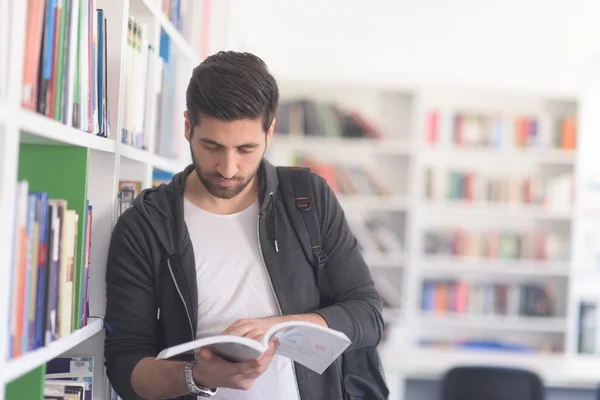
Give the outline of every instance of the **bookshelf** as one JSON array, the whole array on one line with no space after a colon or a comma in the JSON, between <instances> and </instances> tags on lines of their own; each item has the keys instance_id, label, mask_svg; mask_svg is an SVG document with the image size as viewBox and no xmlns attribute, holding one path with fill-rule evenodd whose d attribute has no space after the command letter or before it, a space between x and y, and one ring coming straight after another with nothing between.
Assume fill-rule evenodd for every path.
<instances>
[{"instance_id":1,"label":"bookshelf","mask_svg":"<svg viewBox=\"0 0 600 400\"><path fill-rule=\"evenodd\" d=\"M121 181L136 181L140 190L152 186L154 173L159 170L174 174L190 162L183 135L170 147L166 145L179 132L183 133L183 121L170 123L184 112L185 88L193 67L198 63L208 41L198 33L209 34L207 29L189 21L208 21L206 0L197 1L165 2L154 0L129 0L116 2L109 0L11 0L0 5L0 59L9 61L0 63L0 213L4 221L0 228L0 322L8 328L0 331L0 400L42 399L48 363L60 357L93 357L93 399L109 399L112 393L104 371L103 346L105 330L101 318L105 310L105 267L110 236L120 211ZM52 62L63 62L64 86L57 85L48 97L54 105L40 111L37 101L24 102L23 82L33 83L38 73L25 69L25 58L37 59L30 49L44 43L45 33L40 29L36 34L37 39L29 39L36 10L38 21L44 18L46 4L59 6L62 25L74 27L91 39L90 58L66 51ZM57 270L43 269L56 280L57 315L57 329L47 341L43 324L48 314L45 307L37 307L38 301L52 305L51 298L38 284L37 272L48 266L40 254L57 254ZM66 200L62 216L54 219L43 215L46 203L32 193L43 193L50 199ZM40 245L44 222L48 221L48 229L68 241L56 241L58 253L45 252ZM87 49L77 34L61 36L74 49ZM156 53L143 59L141 47L151 45ZM139 27L138 42L130 38L132 21ZM128 73L128 68L145 65L139 77ZM106 49L103 57L103 34L102 17L106 22ZM14 240L20 227L27 240ZM23 290L15 289L13 285L22 276ZM19 318L33 311L36 318ZM88 70L88 76L74 72ZM88 61L94 68L83 68ZM135 108L136 100L144 106ZM14 326L21 327L15 336ZM139 141L129 140L135 134ZM43 318L37 318L38 309Z\"/></svg>"},{"instance_id":2,"label":"bookshelf","mask_svg":"<svg viewBox=\"0 0 600 400\"><path fill-rule=\"evenodd\" d=\"M422 135L418 195L424 205L417 210L416 256L413 280L419 291L415 302L417 317L411 330L414 347L423 350L449 348L458 353L487 350L492 358L500 351L520 356L564 355L569 322L567 309L569 290L570 243L573 217L574 172L577 161L573 126L577 113L577 100L457 89L422 91L423 125L428 130Z\"/></svg>"},{"instance_id":3,"label":"bookshelf","mask_svg":"<svg viewBox=\"0 0 600 400\"><path fill-rule=\"evenodd\" d=\"M366 261L371 268L374 279L384 299L384 318L390 326L397 326L410 311L402 294L406 285L406 271L410 264L410 236L413 211L417 205L411 188L415 156L415 142L411 124L414 98L410 92L377 90L366 87L354 87L279 80L281 100L277 118L276 132L267 151L266 158L276 165L293 164L308 166L326 179L336 193L352 229L357 237Z\"/></svg>"},{"instance_id":4,"label":"bookshelf","mask_svg":"<svg viewBox=\"0 0 600 400\"><path fill-rule=\"evenodd\" d=\"M598 336L600 298L597 294L599 268L589 248L581 249L582 221L588 218L587 229L596 232L591 217L600 215L600 201L597 158L593 149L599 139L579 138L597 130L598 86L591 85L586 96L576 97L552 96L547 93L511 93L463 87L362 87L357 84L280 80L283 103L304 104L303 113L283 106L285 129L278 131L266 156L276 164L293 163L317 166L317 172L339 187L338 196L353 229L359 242L369 242L360 223L377 214L396 233L403 251L390 254L366 249L364 253L385 303L384 316L388 325L381 351L388 375L396 377L439 377L446 365L481 362L497 365L526 365L540 372L553 385L568 384L593 387L600 375L589 373L600 365ZM343 114L358 112L378 133L365 138L318 131L306 110L307 102L335 105ZM388 192L346 192L344 167L364 166ZM580 303L588 304L587 330L589 354L578 354L581 332ZM585 215L581 208L582 173L595 183L596 191L588 190ZM527 308L519 297L536 298L537 308ZM582 254L586 255L587 272L576 272L582 269ZM448 300L459 295L460 308ZM543 306L548 292L551 305L547 310ZM481 300L477 306L468 302L469 297ZM562 377L556 368L567 371Z\"/></svg>"},{"instance_id":5,"label":"bookshelf","mask_svg":"<svg viewBox=\"0 0 600 400\"><path fill-rule=\"evenodd\" d=\"M599 189L600 177L598 173L599 162L597 155L599 140L595 133L600 126L600 120L596 111L600 105L600 80L597 76L597 72L600 68L600 55L596 52L589 58L583 77L586 83L585 88L582 92L582 105L580 111L580 124L586 135L582 137L580 160L577 178L578 197L573 230L573 262L569 289L573 294L568 305L570 316L570 329L567 336L567 348L573 359L584 363L588 368L597 369L600 364L600 321L598 285L600 284L600 233L598 227L600 204Z\"/></svg>"}]
</instances>

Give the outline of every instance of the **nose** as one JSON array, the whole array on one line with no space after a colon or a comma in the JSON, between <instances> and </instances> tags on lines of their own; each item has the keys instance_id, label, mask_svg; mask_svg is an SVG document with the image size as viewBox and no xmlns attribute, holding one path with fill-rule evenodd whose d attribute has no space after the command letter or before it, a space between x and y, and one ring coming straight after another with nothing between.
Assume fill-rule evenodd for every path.
<instances>
[{"instance_id":1,"label":"nose","mask_svg":"<svg viewBox=\"0 0 600 400\"><path fill-rule=\"evenodd\" d=\"M237 159L235 155L235 148L234 151L224 151L218 164L216 169L224 178L228 179L233 178L237 174L238 170L238 166Z\"/></svg>"}]
</instances>

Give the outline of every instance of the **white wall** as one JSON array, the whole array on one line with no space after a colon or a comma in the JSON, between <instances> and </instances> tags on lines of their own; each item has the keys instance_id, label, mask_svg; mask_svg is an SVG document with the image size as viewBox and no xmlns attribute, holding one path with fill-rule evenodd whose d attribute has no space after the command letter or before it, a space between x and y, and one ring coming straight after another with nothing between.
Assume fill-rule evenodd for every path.
<instances>
[{"instance_id":1,"label":"white wall","mask_svg":"<svg viewBox=\"0 0 600 400\"><path fill-rule=\"evenodd\" d=\"M230 0L229 47L254 52L266 60L277 76L305 79L350 80L387 85L409 86L425 84L456 84L479 85L503 89L528 90L570 94L577 91L581 68L590 50L600 48L600 0L308 0Z\"/></svg>"}]
</instances>

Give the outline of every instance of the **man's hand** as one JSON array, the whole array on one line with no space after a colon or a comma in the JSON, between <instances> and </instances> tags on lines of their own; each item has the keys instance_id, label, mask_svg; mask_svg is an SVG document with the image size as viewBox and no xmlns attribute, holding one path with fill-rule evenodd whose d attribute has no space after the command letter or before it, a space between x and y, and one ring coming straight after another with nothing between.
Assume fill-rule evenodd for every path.
<instances>
[{"instance_id":1,"label":"man's hand","mask_svg":"<svg viewBox=\"0 0 600 400\"><path fill-rule=\"evenodd\" d=\"M260 341L268 330L275 325L279 323L293 321L302 321L314 323L327 327L327 324L321 316L315 313L309 314L301 314L285 316L280 316L252 319L242 319L237 321L228 327L222 334L227 335L243 336Z\"/></svg>"},{"instance_id":2,"label":"man's hand","mask_svg":"<svg viewBox=\"0 0 600 400\"><path fill-rule=\"evenodd\" d=\"M259 359L250 361L240 362L230 362L215 354L208 348L202 348L196 358L196 362L193 372L193 376L197 383L205 387L212 388L229 388L247 390L251 388L255 380L266 371L278 347L278 343L271 342L268 349Z\"/></svg>"},{"instance_id":3,"label":"man's hand","mask_svg":"<svg viewBox=\"0 0 600 400\"><path fill-rule=\"evenodd\" d=\"M248 319L242 319L237 321L228 327L222 334L227 335L241 336L260 341L268 330L273 326L283 321L280 317L266 317L268 318Z\"/></svg>"}]
</instances>

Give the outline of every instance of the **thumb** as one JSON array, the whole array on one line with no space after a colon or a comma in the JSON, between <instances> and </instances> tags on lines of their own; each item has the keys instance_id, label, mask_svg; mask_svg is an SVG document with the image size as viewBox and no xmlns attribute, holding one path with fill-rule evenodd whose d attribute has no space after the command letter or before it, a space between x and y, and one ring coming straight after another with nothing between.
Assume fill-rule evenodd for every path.
<instances>
[{"instance_id":1,"label":"thumb","mask_svg":"<svg viewBox=\"0 0 600 400\"><path fill-rule=\"evenodd\" d=\"M273 352L274 353L277 351L280 345L280 344L279 340L275 339L276 340L272 340L269 344L269 350Z\"/></svg>"},{"instance_id":2,"label":"thumb","mask_svg":"<svg viewBox=\"0 0 600 400\"><path fill-rule=\"evenodd\" d=\"M213 354L213 352L208 348L201 348L198 354L199 354L199 356L206 360L210 360L212 358Z\"/></svg>"}]
</instances>

